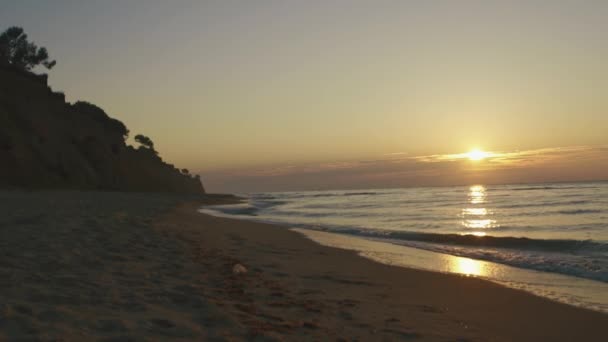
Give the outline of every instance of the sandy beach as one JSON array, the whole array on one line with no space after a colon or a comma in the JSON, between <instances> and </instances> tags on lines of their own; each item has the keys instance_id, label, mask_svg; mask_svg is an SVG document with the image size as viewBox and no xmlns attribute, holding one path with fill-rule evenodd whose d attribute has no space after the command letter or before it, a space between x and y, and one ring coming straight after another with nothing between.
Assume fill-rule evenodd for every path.
<instances>
[{"instance_id":1,"label":"sandy beach","mask_svg":"<svg viewBox=\"0 0 608 342\"><path fill-rule=\"evenodd\" d=\"M322 246L284 227L209 216L196 212L201 205L231 201L230 197L210 197L199 199L159 195L85 192L0 192L0 287L0 339L85 340L115 341L168 340L320 340L399 341L403 340L446 341L541 341L604 340L608 315L558 303L475 278L422 271L383 265L361 257L354 252ZM235 265L243 265L247 272L235 272Z\"/></svg>"}]
</instances>

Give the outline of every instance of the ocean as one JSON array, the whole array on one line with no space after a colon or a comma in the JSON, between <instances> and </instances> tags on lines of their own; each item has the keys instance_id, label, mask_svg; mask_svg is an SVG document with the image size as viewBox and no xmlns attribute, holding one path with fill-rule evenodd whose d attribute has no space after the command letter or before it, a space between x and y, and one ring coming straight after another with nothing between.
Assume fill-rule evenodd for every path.
<instances>
[{"instance_id":1,"label":"ocean","mask_svg":"<svg viewBox=\"0 0 608 342\"><path fill-rule=\"evenodd\" d=\"M356 249L363 255L382 262L437 271L458 273L485 278L572 304L608 312L608 182L521 185L484 185L420 188L318 191L246 194L248 201L243 204L205 208L204 212L222 216L276 223L299 231L315 241L337 247ZM352 237L365 244L353 243Z\"/></svg>"}]
</instances>

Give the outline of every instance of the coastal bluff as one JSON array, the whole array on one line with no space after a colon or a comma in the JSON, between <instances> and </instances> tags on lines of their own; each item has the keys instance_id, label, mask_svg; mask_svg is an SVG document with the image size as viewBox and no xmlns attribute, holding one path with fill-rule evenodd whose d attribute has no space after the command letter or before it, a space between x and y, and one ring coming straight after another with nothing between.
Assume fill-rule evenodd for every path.
<instances>
[{"instance_id":1,"label":"coastal bluff","mask_svg":"<svg viewBox=\"0 0 608 342\"><path fill-rule=\"evenodd\" d=\"M198 176L192 176L163 161L154 149L144 146L136 148L125 144L129 131L121 121L111 118L100 108L87 102L66 103L64 93L53 92L46 82L48 77L0 64L0 188L11 189L71 189L204 194L205 190Z\"/></svg>"}]
</instances>

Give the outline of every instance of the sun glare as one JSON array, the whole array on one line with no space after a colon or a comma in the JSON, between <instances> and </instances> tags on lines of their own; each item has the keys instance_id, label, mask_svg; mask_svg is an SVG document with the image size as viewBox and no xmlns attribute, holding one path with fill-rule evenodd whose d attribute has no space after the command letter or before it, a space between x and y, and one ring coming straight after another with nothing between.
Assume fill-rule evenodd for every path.
<instances>
[{"instance_id":1,"label":"sun glare","mask_svg":"<svg viewBox=\"0 0 608 342\"><path fill-rule=\"evenodd\" d=\"M489 156L489 153L478 149L474 149L466 154L469 159L473 161L477 161L482 160Z\"/></svg>"}]
</instances>

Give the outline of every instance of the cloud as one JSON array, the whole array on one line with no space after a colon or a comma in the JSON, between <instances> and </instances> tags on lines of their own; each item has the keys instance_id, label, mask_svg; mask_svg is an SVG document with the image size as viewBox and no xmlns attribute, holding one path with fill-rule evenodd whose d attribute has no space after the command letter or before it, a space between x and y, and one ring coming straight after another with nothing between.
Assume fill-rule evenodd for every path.
<instances>
[{"instance_id":1,"label":"cloud","mask_svg":"<svg viewBox=\"0 0 608 342\"><path fill-rule=\"evenodd\" d=\"M243 192L304 190L374 188L417 186L437 186L481 183L488 184L593 180L608 179L608 146L574 146L536 149L520 151L490 151L484 160L471 161L466 153L438 155L410 156L404 153L390 153L375 159L299 165L278 165L251 169L225 170L210 172L201 172L206 187L212 191Z\"/></svg>"}]
</instances>

